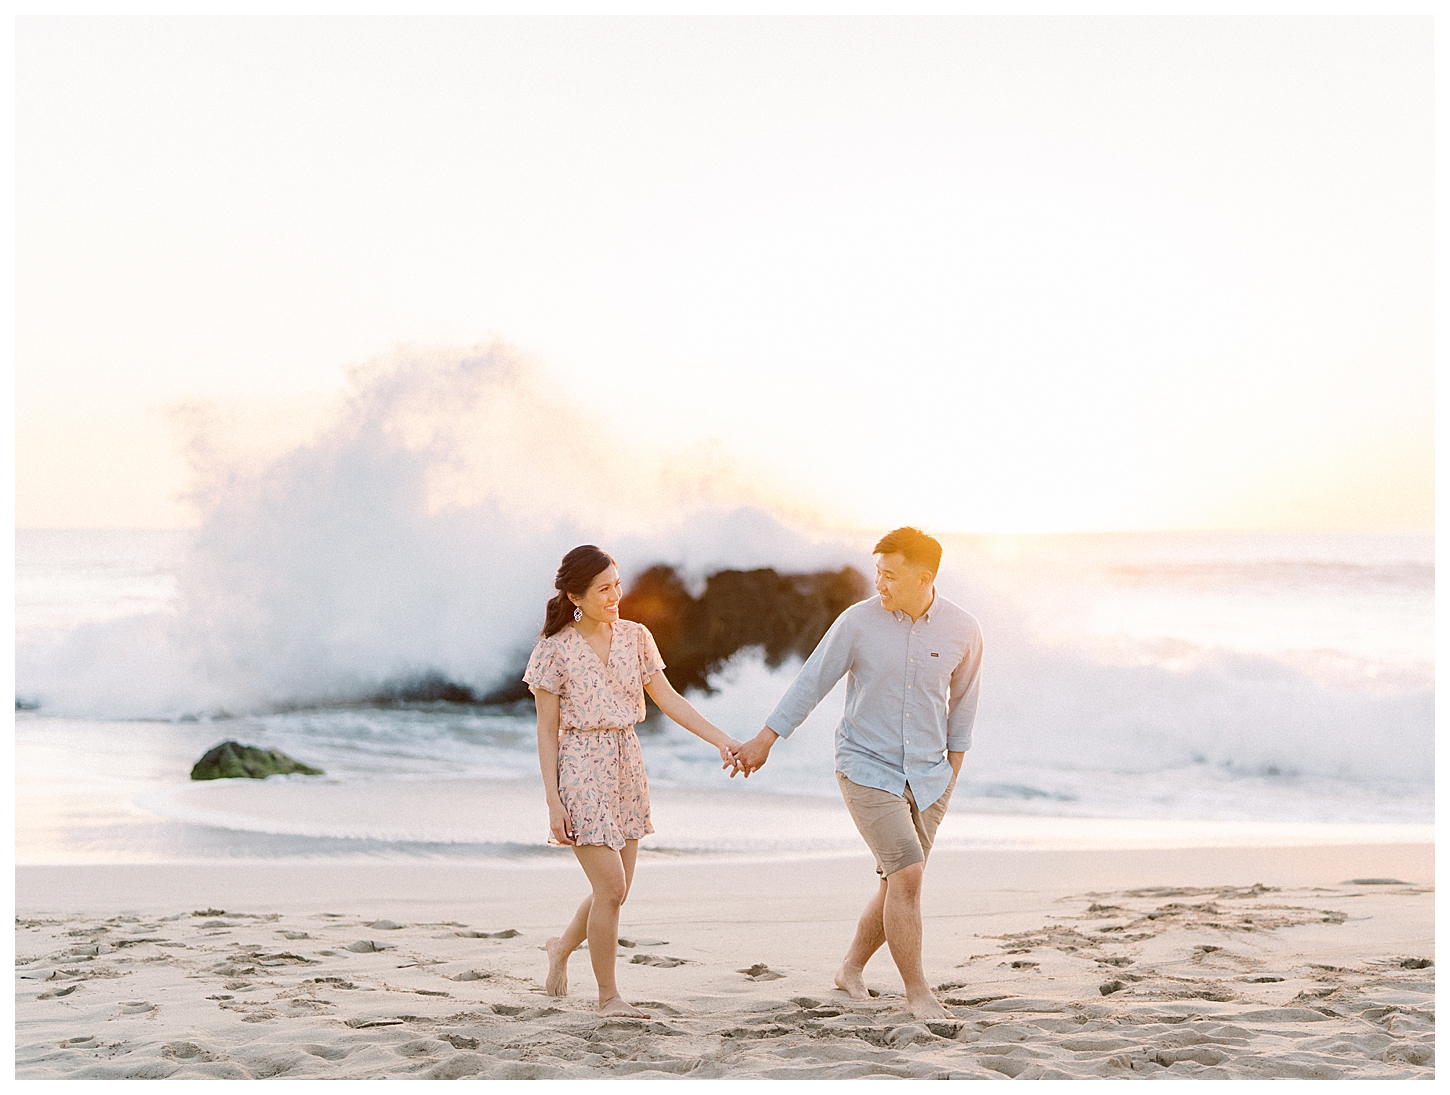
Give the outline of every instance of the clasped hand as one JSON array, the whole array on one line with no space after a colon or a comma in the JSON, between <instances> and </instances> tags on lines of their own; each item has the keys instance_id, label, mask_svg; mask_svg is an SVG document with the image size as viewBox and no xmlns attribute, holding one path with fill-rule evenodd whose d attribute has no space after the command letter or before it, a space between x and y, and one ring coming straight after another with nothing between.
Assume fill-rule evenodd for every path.
<instances>
[{"instance_id":1,"label":"clasped hand","mask_svg":"<svg viewBox=\"0 0 1450 1095\"><path fill-rule=\"evenodd\" d=\"M763 729L756 737L745 743L733 742L721 746L722 770L729 769L732 780L738 773L747 777L765 764L776 735L767 729Z\"/></svg>"}]
</instances>

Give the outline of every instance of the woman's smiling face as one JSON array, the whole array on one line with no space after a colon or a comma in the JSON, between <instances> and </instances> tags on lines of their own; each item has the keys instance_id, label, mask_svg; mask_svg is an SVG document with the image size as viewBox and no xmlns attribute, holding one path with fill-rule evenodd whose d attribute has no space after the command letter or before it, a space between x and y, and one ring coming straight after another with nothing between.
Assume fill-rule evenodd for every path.
<instances>
[{"instance_id":1,"label":"woman's smiling face","mask_svg":"<svg viewBox=\"0 0 1450 1095\"><path fill-rule=\"evenodd\" d=\"M580 610L584 616L598 623L611 623L619 619L618 605L622 597L622 587L617 569L614 565L610 565L591 580L589 588L582 596L570 594L570 599Z\"/></svg>"}]
</instances>

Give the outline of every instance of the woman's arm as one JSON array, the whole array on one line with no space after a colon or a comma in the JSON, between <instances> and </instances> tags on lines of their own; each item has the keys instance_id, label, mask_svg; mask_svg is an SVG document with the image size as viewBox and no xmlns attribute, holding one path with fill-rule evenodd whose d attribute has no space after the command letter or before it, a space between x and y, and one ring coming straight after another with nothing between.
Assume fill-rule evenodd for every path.
<instances>
[{"instance_id":1,"label":"woman's arm","mask_svg":"<svg viewBox=\"0 0 1450 1095\"><path fill-rule=\"evenodd\" d=\"M733 749L740 747L740 743L704 718L687 700L678 694L662 671L657 671L644 682L644 688L663 713L685 729L718 748L725 763L734 765Z\"/></svg>"},{"instance_id":2,"label":"woman's arm","mask_svg":"<svg viewBox=\"0 0 1450 1095\"><path fill-rule=\"evenodd\" d=\"M560 700L558 695L541 689L532 688L536 703L538 751L549 815L550 830L555 840L568 846L573 843L573 826L564 809L558 790L558 773Z\"/></svg>"}]
</instances>

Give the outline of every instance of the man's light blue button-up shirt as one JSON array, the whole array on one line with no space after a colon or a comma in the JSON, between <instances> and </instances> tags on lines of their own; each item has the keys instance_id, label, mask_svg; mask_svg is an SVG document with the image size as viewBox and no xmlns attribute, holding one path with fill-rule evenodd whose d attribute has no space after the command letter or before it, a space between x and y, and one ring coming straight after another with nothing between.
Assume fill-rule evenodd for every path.
<instances>
[{"instance_id":1,"label":"man's light blue button-up shirt","mask_svg":"<svg viewBox=\"0 0 1450 1095\"><path fill-rule=\"evenodd\" d=\"M938 800L950 783L952 771L945 754L969 749L978 703L983 640L977 620L961 608L937 594L927 612L914 622L905 612L884 610L878 597L851 606L840 615L803 666L795 681L765 723L779 737L789 737L843 676L847 675L845 710L835 736L836 769L852 782L902 795L908 782L921 810Z\"/></svg>"}]
</instances>

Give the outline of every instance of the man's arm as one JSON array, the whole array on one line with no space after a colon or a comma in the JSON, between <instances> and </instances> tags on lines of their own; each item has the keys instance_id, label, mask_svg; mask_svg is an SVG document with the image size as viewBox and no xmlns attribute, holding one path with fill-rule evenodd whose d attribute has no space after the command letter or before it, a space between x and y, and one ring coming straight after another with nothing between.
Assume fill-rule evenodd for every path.
<instances>
[{"instance_id":1,"label":"man's arm","mask_svg":"<svg viewBox=\"0 0 1450 1095\"><path fill-rule=\"evenodd\" d=\"M973 729L979 701L981 668L984 646L980 630L976 630L961 661L951 674L947 742L948 758L955 752L958 757L971 746Z\"/></svg>"},{"instance_id":2,"label":"man's arm","mask_svg":"<svg viewBox=\"0 0 1450 1095\"><path fill-rule=\"evenodd\" d=\"M747 777L766 762L771 748L779 738L790 736L845 674L850 666L853 630L844 612L832 625L805 663L797 677L757 735L734 752Z\"/></svg>"}]
</instances>

